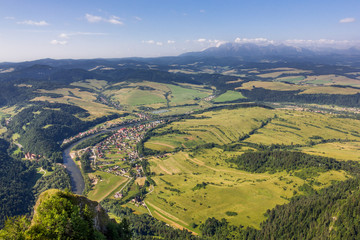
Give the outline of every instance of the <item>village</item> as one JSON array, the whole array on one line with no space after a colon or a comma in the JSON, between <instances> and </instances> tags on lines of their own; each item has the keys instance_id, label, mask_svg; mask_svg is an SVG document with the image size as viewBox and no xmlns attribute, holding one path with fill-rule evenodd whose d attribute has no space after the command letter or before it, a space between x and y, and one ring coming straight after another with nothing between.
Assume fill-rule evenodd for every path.
<instances>
[{"instance_id":1,"label":"village","mask_svg":"<svg viewBox=\"0 0 360 240\"><path fill-rule=\"evenodd\" d=\"M120 174L125 170L118 165L120 161L120 163L125 163L131 167L136 168L136 172L140 172L140 168L135 162L141 159L138 152L136 148L137 143L141 141L145 135L146 131L157 126L164 121L153 121L153 122L134 125L135 126L125 127L118 130L112 135L106 139L92 147L93 157L92 155L93 164L94 168L99 168L106 172L110 172L116 174Z\"/></svg>"},{"instance_id":2,"label":"village","mask_svg":"<svg viewBox=\"0 0 360 240\"><path fill-rule=\"evenodd\" d=\"M88 147L77 152L77 155L80 156L86 152L90 153L89 159L91 162L92 169L101 171L119 176L126 177L129 179L129 183L136 179L145 177L144 171L140 163L142 159L137 150L137 145L144 137L146 132L164 122L163 120L159 120L146 123L140 123L118 129L118 130L104 140L94 146ZM122 199L127 192L122 189L114 194L114 199ZM136 198L134 204L141 204L141 198ZM96 185L97 180L92 183ZM126 187L130 188L131 184Z\"/></svg>"}]
</instances>

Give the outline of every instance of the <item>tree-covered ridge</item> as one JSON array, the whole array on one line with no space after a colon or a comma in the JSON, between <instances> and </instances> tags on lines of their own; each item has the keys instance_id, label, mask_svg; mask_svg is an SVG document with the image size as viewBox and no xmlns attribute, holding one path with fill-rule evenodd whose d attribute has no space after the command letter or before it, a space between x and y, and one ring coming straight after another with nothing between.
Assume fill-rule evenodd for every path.
<instances>
[{"instance_id":1,"label":"tree-covered ridge","mask_svg":"<svg viewBox=\"0 0 360 240\"><path fill-rule=\"evenodd\" d=\"M4 139L0 139L0 227L7 216L13 216L28 213L32 206L34 199L32 192L32 186L36 172L32 166L28 165L24 162L12 158L7 154L7 150L9 145Z\"/></svg>"},{"instance_id":2,"label":"tree-covered ridge","mask_svg":"<svg viewBox=\"0 0 360 240\"><path fill-rule=\"evenodd\" d=\"M330 169L338 170L342 168L342 164L334 159L323 157L306 154L301 152L297 152L280 150L264 150L266 151L247 152L235 158L230 159L227 161L235 163L240 170L244 170L250 172L262 173L268 171L288 171L297 170L305 168L316 168L323 171L332 170Z\"/></svg>"},{"instance_id":3,"label":"tree-covered ridge","mask_svg":"<svg viewBox=\"0 0 360 240\"><path fill-rule=\"evenodd\" d=\"M0 230L0 237L4 239L80 239L130 239L131 234L128 228L128 224L126 219L119 224L110 219L102 207L96 202L91 201L84 197L52 189L41 194L34 208L34 215L30 224L20 217L17 219L11 219L6 222L3 230ZM22 223L22 229L17 227Z\"/></svg>"},{"instance_id":4,"label":"tree-covered ridge","mask_svg":"<svg viewBox=\"0 0 360 240\"><path fill-rule=\"evenodd\" d=\"M61 162L62 158L60 150L60 143L62 140L90 127L102 122L118 117L119 117L118 113L98 118L92 121L84 121L79 119L79 117L86 117L90 115L87 111L80 107L66 104L42 102L35 102L35 105L25 108L14 117L8 126L12 131L20 134L19 142L23 145L25 151L50 158L55 162Z\"/></svg>"}]
</instances>

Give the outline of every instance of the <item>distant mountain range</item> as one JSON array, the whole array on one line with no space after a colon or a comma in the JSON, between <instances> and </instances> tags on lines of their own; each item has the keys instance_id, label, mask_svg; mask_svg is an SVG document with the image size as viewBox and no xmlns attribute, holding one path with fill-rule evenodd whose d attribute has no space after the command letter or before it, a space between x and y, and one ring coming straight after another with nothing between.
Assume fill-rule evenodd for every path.
<instances>
[{"instance_id":1,"label":"distant mountain range","mask_svg":"<svg viewBox=\"0 0 360 240\"><path fill-rule=\"evenodd\" d=\"M18 63L12 63L8 62L0 63L0 72L1 78L8 73L21 69L35 75L40 71L43 76L55 73L59 68L64 69L71 69L96 70L97 73L101 67L118 69L135 68L149 69L149 65L155 64L161 66L168 66L172 64L188 64L196 62L200 62L205 65L237 65L242 62L303 62L320 64L339 65L346 65L356 67L360 67L360 48L354 47L346 49L324 48L311 49L307 48L290 46L282 44L278 45L259 45L251 43L226 43L217 47L213 47L197 52L190 52L175 56L151 58L144 58L136 57L132 58L94 59L81 59L77 60L71 59L62 59L58 60L52 59L42 59Z\"/></svg>"},{"instance_id":2,"label":"distant mountain range","mask_svg":"<svg viewBox=\"0 0 360 240\"><path fill-rule=\"evenodd\" d=\"M228 57L237 58L246 61L258 61L271 60L275 61L282 60L304 60L317 59L325 57L331 57L327 60L335 60L340 57L348 57L352 58L355 57L359 59L360 55L360 49L355 47L347 49L323 48L313 49L311 50L307 48L288 46L283 44L277 45L259 45L251 43L247 43L243 44L239 43L226 43L216 47L212 47L199 52L190 52L179 55L181 57Z\"/></svg>"}]
</instances>

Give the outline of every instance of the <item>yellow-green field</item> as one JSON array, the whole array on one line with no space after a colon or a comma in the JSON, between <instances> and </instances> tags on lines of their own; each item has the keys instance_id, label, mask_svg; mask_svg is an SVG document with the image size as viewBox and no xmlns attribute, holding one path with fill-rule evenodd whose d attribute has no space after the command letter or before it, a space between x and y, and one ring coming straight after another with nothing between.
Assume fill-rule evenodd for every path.
<instances>
[{"instance_id":1,"label":"yellow-green field","mask_svg":"<svg viewBox=\"0 0 360 240\"><path fill-rule=\"evenodd\" d=\"M300 94L341 94L346 95L359 93L360 89L350 88L351 87L344 88L329 86L322 86L302 85L298 85L285 83L280 81L278 83L277 81L273 82L255 81L245 82L241 87L235 88L239 90L241 89L250 90L251 90L255 87L256 88L261 88L278 91L300 91L299 95Z\"/></svg>"},{"instance_id":2,"label":"yellow-green field","mask_svg":"<svg viewBox=\"0 0 360 240\"><path fill-rule=\"evenodd\" d=\"M360 141L360 135L358 134L360 121L359 120L339 118L335 116L318 113L305 112L301 111L282 111L276 110L277 118L272 120L269 124L262 128L252 135L245 141L249 142L268 145L275 144L283 144L287 145L292 144L307 144L311 141L318 143L315 136L320 137L325 140L334 139L351 140Z\"/></svg>"},{"instance_id":3,"label":"yellow-green field","mask_svg":"<svg viewBox=\"0 0 360 240\"><path fill-rule=\"evenodd\" d=\"M125 84L127 83L116 84L113 86L118 86L117 89L109 89L104 91L104 94L109 97L116 101L120 101L120 104L132 106L144 106L151 107L156 109L161 107L172 106L177 106L186 104L190 104L199 103L201 98L204 98L212 94L213 89L207 89L203 86L188 84L181 84L177 85L157 83L144 81L143 82L133 83Z\"/></svg>"},{"instance_id":4,"label":"yellow-green field","mask_svg":"<svg viewBox=\"0 0 360 240\"><path fill-rule=\"evenodd\" d=\"M89 112L91 116L85 120L91 120L95 118L104 116L114 112L122 113L122 112L97 102L95 102L96 98L96 94L87 91L83 91L78 88L59 88L61 89L49 90L39 90L39 92L44 93L51 93L60 94L63 96L58 98L53 98L46 96L37 97L31 100L34 101L45 101L63 103L79 106L79 107L83 108Z\"/></svg>"},{"instance_id":5,"label":"yellow-green field","mask_svg":"<svg viewBox=\"0 0 360 240\"><path fill-rule=\"evenodd\" d=\"M176 227L182 226L194 231L199 230L190 228L192 223L200 224L210 216L220 219L225 218L232 224L257 227L265 219L264 214L267 209L272 209L278 204L284 204L295 192L299 192L298 188L306 182L301 179L284 172L273 174L266 173L254 174L230 168L223 160L235 154L241 154L241 152L233 153L214 148L209 150L203 150L197 154L181 152L161 158L150 158L151 170L157 174L153 177L157 185L152 193L147 196L146 202L154 216ZM341 171L329 171L321 174L313 180L320 182L320 187L325 187L333 180L346 180L347 174ZM194 189L196 184L207 183L205 188ZM236 212L237 216L226 216L227 211Z\"/></svg>"},{"instance_id":6,"label":"yellow-green field","mask_svg":"<svg viewBox=\"0 0 360 240\"><path fill-rule=\"evenodd\" d=\"M279 68L277 72L276 69L272 69L276 71L272 72L257 75L258 77L265 78L276 78L283 74L298 74L311 73L311 71L295 69L290 69L279 71L280 70ZM266 71L265 69L264 71Z\"/></svg>"},{"instance_id":7,"label":"yellow-green field","mask_svg":"<svg viewBox=\"0 0 360 240\"><path fill-rule=\"evenodd\" d=\"M167 131L168 129L178 130L186 134L172 134L159 137L154 137L145 143L145 147L160 150L163 148L190 147L207 143L226 144L237 140L254 129L258 128L263 123L260 121L264 121L275 116L275 111L257 107L255 108L243 108L232 110L224 110L212 112L206 112L202 114L196 114L195 116L202 119L189 119L177 122L174 122L161 129L157 130L157 132Z\"/></svg>"},{"instance_id":8,"label":"yellow-green field","mask_svg":"<svg viewBox=\"0 0 360 240\"><path fill-rule=\"evenodd\" d=\"M96 178L97 182L91 191L87 195L89 199L96 201L100 201L102 200L121 187L128 179L128 178L108 173L101 171L95 171L94 173L90 173L89 176L91 178Z\"/></svg>"},{"instance_id":9,"label":"yellow-green field","mask_svg":"<svg viewBox=\"0 0 360 240\"><path fill-rule=\"evenodd\" d=\"M331 143L328 143L320 144L310 147L306 147L300 148L300 150L306 153L316 155L334 158L338 160L347 160L360 161L360 142L335 142Z\"/></svg>"},{"instance_id":10,"label":"yellow-green field","mask_svg":"<svg viewBox=\"0 0 360 240\"><path fill-rule=\"evenodd\" d=\"M308 88L305 86L301 86L295 85L279 82L273 82L255 81L245 82L241 87L239 87L235 89L240 89L251 90L255 87L256 88L262 88L271 90L284 91L289 91L304 90Z\"/></svg>"},{"instance_id":11,"label":"yellow-green field","mask_svg":"<svg viewBox=\"0 0 360 240\"><path fill-rule=\"evenodd\" d=\"M245 97L239 92L228 90L230 91L227 91L223 94L222 94L216 98L214 100L215 103L218 103L230 101L234 101L239 99L243 99L247 97Z\"/></svg>"},{"instance_id":12,"label":"yellow-green field","mask_svg":"<svg viewBox=\"0 0 360 240\"><path fill-rule=\"evenodd\" d=\"M88 79L90 80L81 81L72 83L69 85L76 86L92 89L97 91L101 91L102 90L107 86L108 86L108 82L104 80Z\"/></svg>"}]
</instances>

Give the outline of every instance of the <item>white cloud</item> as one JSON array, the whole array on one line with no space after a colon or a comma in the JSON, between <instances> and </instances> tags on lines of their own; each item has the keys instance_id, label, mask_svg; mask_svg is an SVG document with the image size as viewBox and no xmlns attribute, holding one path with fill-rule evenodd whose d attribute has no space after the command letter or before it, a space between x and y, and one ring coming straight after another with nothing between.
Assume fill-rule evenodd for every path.
<instances>
[{"instance_id":1,"label":"white cloud","mask_svg":"<svg viewBox=\"0 0 360 240\"><path fill-rule=\"evenodd\" d=\"M86 14L85 17L86 18L88 22L92 23L105 22L117 25L121 25L125 24L121 21L120 22L120 18L116 16L112 16L109 18L104 18L100 16L90 15L92 14Z\"/></svg>"},{"instance_id":2,"label":"white cloud","mask_svg":"<svg viewBox=\"0 0 360 240\"><path fill-rule=\"evenodd\" d=\"M138 21L142 21L142 18L138 17L139 16L134 16L134 19Z\"/></svg>"},{"instance_id":3,"label":"white cloud","mask_svg":"<svg viewBox=\"0 0 360 240\"><path fill-rule=\"evenodd\" d=\"M157 42L153 40L143 40L142 43L148 44L152 45L163 46L163 42L157 41L159 42Z\"/></svg>"},{"instance_id":4,"label":"white cloud","mask_svg":"<svg viewBox=\"0 0 360 240\"><path fill-rule=\"evenodd\" d=\"M117 18L113 17L107 20L104 21L111 23L112 24L119 25L123 25L124 23Z\"/></svg>"},{"instance_id":5,"label":"white cloud","mask_svg":"<svg viewBox=\"0 0 360 240\"><path fill-rule=\"evenodd\" d=\"M93 23L102 21L103 19L102 17L89 14L86 14L85 17L86 18L88 22Z\"/></svg>"},{"instance_id":6,"label":"white cloud","mask_svg":"<svg viewBox=\"0 0 360 240\"><path fill-rule=\"evenodd\" d=\"M200 38L196 41L200 43L206 42L206 39L204 38Z\"/></svg>"},{"instance_id":7,"label":"white cloud","mask_svg":"<svg viewBox=\"0 0 360 240\"><path fill-rule=\"evenodd\" d=\"M67 41L52 40L50 43L54 45L66 45L67 43Z\"/></svg>"},{"instance_id":8,"label":"white cloud","mask_svg":"<svg viewBox=\"0 0 360 240\"><path fill-rule=\"evenodd\" d=\"M292 39L284 41L284 44L293 46L312 47L328 47L341 48L345 48L353 46L360 45L360 41L358 40L343 40L323 39L313 40L295 39Z\"/></svg>"},{"instance_id":9,"label":"white cloud","mask_svg":"<svg viewBox=\"0 0 360 240\"><path fill-rule=\"evenodd\" d=\"M223 40L219 40L215 39L214 40L210 39L200 38L194 41L193 42L201 44L204 48L204 46L207 47L218 47L223 44L227 42ZM188 42L190 41L185 41Z\"/></svg>"},{"instance_id":10,"label":"white cloud","mask_svg":"<svg viewBox=\"0 0 360 240\"><path fill-rule=\"evenodd\" d=\"M62 33L58 36L61 38L68 39L69 37L69 35L65 33Z\"/></svg>"},{"instance_id":11,"label":"white cloud","mask_svg":"<svg viewBox=\"0 0 360 240\"><path fill-rule=\"evenodd\" d=\"M227 42L228 41L218 40L208 40L208 41L212 47L213 46L218 47L223 44Z\"/></svg>"},{"instance_id":12,"label":"white cloud","mask_svg":"<svg viewBox=\"0 0 360 240\"><path fill-rule=\"evenodd\" d=\"M45 21L38 21L28 20L24 20L26 21L18 22L16 23L21 24L27 25L38 26L47 26L50 24Z\"/></svg>"},{"instance_id":13,"label":"white cloud","mask_svg":"<svg viewBox=\"0 0 360 240\"><path fill-rule=\"evenodd\" d=\"M202 9L201 8L200 13L205 13L205 11L206 10Z\"/></svg>"},{"instance_id":14,"label":"white cloud","mask_svg":"<svg viewBox=\"0 0 360 240\"><path fill-rule=\"evenodd\" d=\"M235 41L237 43L246 43L263 44L274 44L274 41L273 40L269 40L265 38L254 38L250 39L246 38L236 38Z\"/></svg>"},{"instance_id":15,"label":"white cloud","mask_svg":"<svg viewBox=\"0 0 360 240\"><path fill-rule=\"evenodd\" d=\"M342 19L338 22L341 23L348 23L355 22L355 18L345 18L343 19Z\"/></svg>"},{"instance_id":16,"label":"white cloud","mask_svg":"<svg viewBox=\"0 0 360 240\"><path fill-rule=\"evenodd\" d=\"M168 40L167 43L170 44L174 44L176 42L173 40Z\"/></svg>"},{"instance_id":17,"label":"white cloud","mask_svg":"<svg viewBox=\"0 0 360 240\"><path fill-rule=\"evenodd\" d=\"M8 16L3 18L6 20L15 20L15 17Z\"/></svg>"},{"instance_id":18,"label":"white cloud","mask_svg":"<svg viewBox=\"0 0 360 240\"><path fill-rule=\"evenodd\" d=\"M70 33L63 33L59 34L59 36L57 37L64 39L68 39L75 36L102 36L107 35L106 33L96 32L74 32Z\"/></svg>"}]
</instances>

